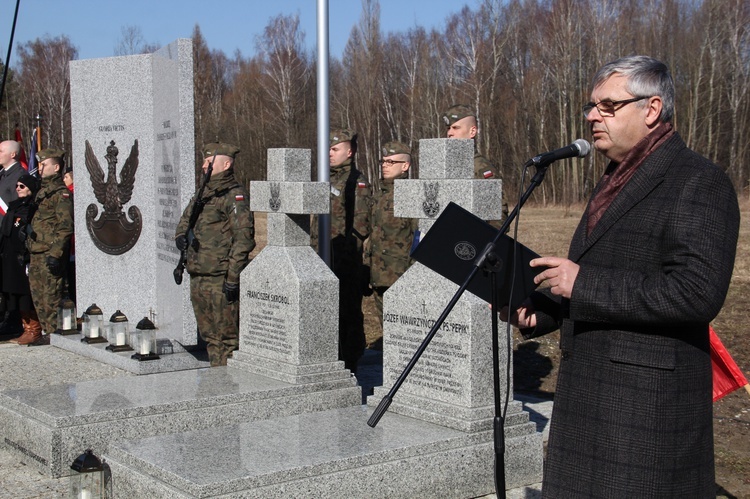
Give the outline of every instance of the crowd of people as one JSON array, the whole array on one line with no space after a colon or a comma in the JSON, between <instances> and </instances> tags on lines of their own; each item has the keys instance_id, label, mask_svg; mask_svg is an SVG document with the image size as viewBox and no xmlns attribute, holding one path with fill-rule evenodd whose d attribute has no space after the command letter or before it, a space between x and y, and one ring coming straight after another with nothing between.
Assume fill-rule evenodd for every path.
<instances>
[{"instance_id":1,"label":"crowd of people","mask_svg":"<svg viewBox=\"0 0 750 499\"><path fill-rule=\"evenodd\" d=\"M20 162L21 146L17 141L8 140L0 143L0 259L0 315L3 333L19 334L11 341L20 345L41 345L49 343L49 335L57 329L58 308L65 289L74 288L74 276L69 274L73 223L72 192L63 181L65 171L64 151L51 148L37 152L38 176L29 173Z\"/></svg>"}]
</instances>

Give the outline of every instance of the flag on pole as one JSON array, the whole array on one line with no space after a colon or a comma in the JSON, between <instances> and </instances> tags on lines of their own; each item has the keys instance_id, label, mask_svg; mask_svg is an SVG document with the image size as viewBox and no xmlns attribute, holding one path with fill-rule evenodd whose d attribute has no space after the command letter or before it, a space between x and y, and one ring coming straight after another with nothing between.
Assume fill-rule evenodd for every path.
<instances>
[{"instance_id":1,"label":"flag on pole","mask_svg":"<svg viewBox=\"0 0 750 499\"><path fill-rule=\"evenodd\" d=\"M24 169L28 170L27 160L24 148L23 143L21 132L17 126L15 132L15 141L18 142L21 147L20 152L18 158L19 163L23 166Z\"/></svg>"},{"instance_id":2,"label":"flag on pole","mask_svg":"<svg viewBox=\"0 0 750 499\"><path fill-rule=\"evenodd\" d=\"M28 173L34 176L38 177L38 163L37 159L38 145L38 134L39 128L38 126L33 135L31 146L29 152Z\"/></svg>"},{"instance_id":3,"label":"flag on pole","mask_svg":"<svg viewBox=\"0 0 750 499\"><path fill-rule=\"evenodd\" d=\"M744 375L722 343L712 327L709 325L710 347L710 354L712 366L713 378L713 401L715 402L721 398L738 389L744 387L750 394L750 386Z\"/></svg>"}]
</instances>

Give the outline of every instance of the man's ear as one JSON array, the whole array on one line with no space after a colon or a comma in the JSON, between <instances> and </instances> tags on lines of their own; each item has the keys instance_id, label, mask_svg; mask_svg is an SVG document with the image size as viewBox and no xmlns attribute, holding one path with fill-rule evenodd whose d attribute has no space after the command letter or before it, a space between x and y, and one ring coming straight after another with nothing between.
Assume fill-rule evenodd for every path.
<instances>
[{"instance_id":1,"label":"man's ear","mask_svg":"<svg viewBox=\"0 0 750 499\"><path fill-rule=\"evenodd\" d=\"M474 139L477 133L477 127L476 125L472 125L470 128L470 138Z\"/></svg>"},{"instance_id":2,"label":"man's ear","mask_svg":"<svg viewBox=\"0 0 750 499\"><path fill-rule=\"evenodd\" d=\"M654 96L649 98L648 103L648 111L646 117L646 125L650 127L654 126L658 124L661 113L663 106L663 102L659 96Z\"/></svg>"}]
</instances>

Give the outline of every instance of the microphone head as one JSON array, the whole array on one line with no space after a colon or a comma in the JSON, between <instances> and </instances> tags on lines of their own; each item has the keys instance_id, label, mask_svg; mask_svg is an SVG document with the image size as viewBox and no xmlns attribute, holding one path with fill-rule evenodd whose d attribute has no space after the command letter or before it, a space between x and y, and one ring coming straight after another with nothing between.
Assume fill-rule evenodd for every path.
<instances>
[{"instance_id":1,"label":"microphone head","mask_svg":"<svg viewBox=\"0 0 750 499\"><path fill-rule=\"evenodd\" d=\"M587 140L583 139L578 139L572 144L579 150L578 157L586 157L590 153L591 149L591 144Z\"/></svg>"}]
</instances>

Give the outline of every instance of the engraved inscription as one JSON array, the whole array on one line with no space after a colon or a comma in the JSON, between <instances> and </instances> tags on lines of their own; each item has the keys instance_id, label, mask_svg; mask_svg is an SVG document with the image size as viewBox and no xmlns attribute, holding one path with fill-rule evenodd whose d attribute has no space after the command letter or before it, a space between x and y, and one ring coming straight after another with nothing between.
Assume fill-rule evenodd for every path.
<instances>
[{"instance_id":1,"label":"engraved inscription","mask_svg":"<svg viewBox=\"0 0 750 499\"><path fill-rule=\"evenodd\" d=\"M247 291L247 295L253 302L253 306L249 307L251 320L248 338L249 343L252 347L282 354L291 354L292 348L289 339L287 319L290 315L287 309L291 304L290 297L286 295L252 289Z\"/></svg>"}]
</instances>

